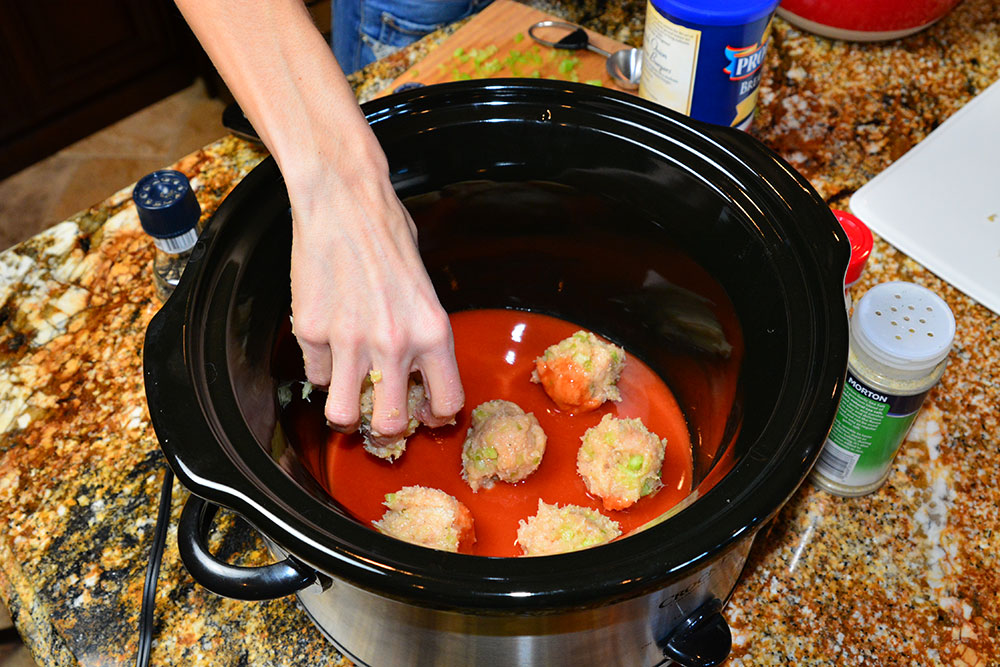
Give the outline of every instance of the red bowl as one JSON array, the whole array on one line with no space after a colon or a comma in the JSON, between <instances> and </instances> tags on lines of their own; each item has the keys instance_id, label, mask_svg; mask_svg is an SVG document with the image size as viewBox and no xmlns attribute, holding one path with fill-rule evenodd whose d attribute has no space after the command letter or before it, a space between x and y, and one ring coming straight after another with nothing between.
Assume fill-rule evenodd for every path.
<instances>
[{"instance_id":1,"label":"red bowl","mask_svg":"<svg viewBox=\"0 0 1000 667\"><path fill-rule=\"evenodd\" d=\"M852 41L880 41L900 38L918 32L942 18L962 0L862 0L782 0L777 12L779 16L801 29L827 37Z\"/></svg>"}]
</instances>

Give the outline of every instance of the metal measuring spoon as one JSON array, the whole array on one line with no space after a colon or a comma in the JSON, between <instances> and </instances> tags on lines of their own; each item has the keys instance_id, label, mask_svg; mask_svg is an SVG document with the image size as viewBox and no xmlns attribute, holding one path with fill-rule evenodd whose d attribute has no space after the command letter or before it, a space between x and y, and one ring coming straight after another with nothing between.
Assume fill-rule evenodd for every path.
<instances>
[{"instance_id":1,"label":"metal measuring spoon","mask_svg":"<svg viewBox=\"0 0 1000 667\"><path fill-rule=\"evenodd\" d=\"M637 89L641 77L642 53L640 49L628 48L611 53L591 43L584 29L566 22L550 20L544 20L534 24L527 30L532 39L541 44L555 49L577 50L586 49L606 57L606 71L623 89ZM548 28L565 29L570 31L557 41L546 40L538 36L537 31Z\"/></svg>"}]
</instances>

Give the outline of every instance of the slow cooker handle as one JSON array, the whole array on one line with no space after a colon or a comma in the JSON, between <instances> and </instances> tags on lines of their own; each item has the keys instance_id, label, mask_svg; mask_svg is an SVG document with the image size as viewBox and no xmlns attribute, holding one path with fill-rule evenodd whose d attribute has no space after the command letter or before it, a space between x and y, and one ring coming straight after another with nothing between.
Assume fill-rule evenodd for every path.
<instances>
[{"instance_id":1,"label":"slow cooker handle","mask_svg":"<svg viewBox=\"0 0 1000 667\"><path fill-rule=\"evenodd\" d=\"M730 629L721 612L724 604L714 596L687 617L658 644L666 657L683 667L714 667L725 661L731 651L732 641Z\"/></svg>"},{"instance_id":2,"label":"slow cooker handle","mask_svg":"<svg viewBox=\"0 0 1000 667\"><path fill-rule=\"evenodd\" d=\"M317 574L315 570L291 556L280 562L258 567L233 566L215 557L207 548L208 535L219 506L208 502L192 494L183 508L177 532L178 549L185 566L197 582L212 592L225 597L243 600L262 600L280 598L297 592L317 581Z\"/></svg>"}]
</instances>

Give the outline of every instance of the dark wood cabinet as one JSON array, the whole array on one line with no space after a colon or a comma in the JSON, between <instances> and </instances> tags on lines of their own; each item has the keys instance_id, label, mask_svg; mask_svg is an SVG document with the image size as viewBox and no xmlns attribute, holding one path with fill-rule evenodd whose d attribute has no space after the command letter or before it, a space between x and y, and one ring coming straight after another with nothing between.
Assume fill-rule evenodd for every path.
<instances>
[{"instance_id":1,"label":"dark wood cabinet","mask_svg":"<svg viewBox=\"0 0 1000 667\"><path fill-rule=\"evenodd\" d=\"M208 62L171 0L0 0L0 179L61 148L190 84Z\"/></svg>"}]
</instances>

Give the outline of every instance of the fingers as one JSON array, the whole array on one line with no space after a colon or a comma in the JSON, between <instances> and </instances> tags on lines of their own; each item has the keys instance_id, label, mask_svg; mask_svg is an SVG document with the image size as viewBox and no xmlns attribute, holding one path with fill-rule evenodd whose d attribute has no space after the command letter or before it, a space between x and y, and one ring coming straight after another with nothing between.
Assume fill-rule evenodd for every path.
<instances>
[{"instance_id":1,"label":"fingers","mask_svg":"<svg viewBox=\"0 0 1000 667\"><path fill-rule=\"evenodd\" d=\"M321 335L309 328L314 319L305 317L296 320L298 341L302 349L306 378L315 385L329 388L324 413L331 427L342 432L356 431L361 419L361 388L366 373L372 368L373 390L365 411L371 410L370 423L373 437L378 443L397 437L407 429L412 412L423 423L433 428L453 422L454 417L464 404L464 393L454 353L454 345L448 315L438 306L436 311L419 319L419 325L412 328L389 325L376 328L377 336L342 321ZM413 406L408 406L408 379L412 370L422 374L426 399Z\"/></svg>"},{"instance_id":2,"label":"fingers","mask_svg":"<svg viewBox=\"0 0 1000 667\"><path fill-rule=\"evenodd\" d=\"M308 380L318 386L329 387L324 412L331 427L345 433L356 431L360 421L360 396L362 383L369 368L357 351L342 351L333 357L330 346L313 344L300 340ZM412 366L422 374L427 401L415 407L418 420L432 428L451 423L464 404L464 394L449 335L447 344L421 356ZM408 404L408 388L409 368L396 360L390 363L376 362L370 376L373 380L373 407L371 419L372 434L377 443L391 440L407 429L411 410Z\"/></svg>"},{"instance_id":3,"label":"fingers","mask_svg":"<svg viewBox=\"0 0 1000 667\"><path fill-rule=\"evenodd\" d=\"M427 408L419 416L420 420L432 428L452 423L454 417L464 406L464 393L456 361L450 347L444 350L437 350L420 358L420 368L424 381L425 392L428 397Z\"/></svg>"},{"instance_id":4,"label":"fingers","mask_svg":"<svg viewBox=\"0 0 1000 667\"><path fill-rule=\"evenodd\" d=\"M356 429L360 420L359 407L359 395L361 382L367 365L363 368L358 356L357 345L341 342L339 354L334 350L321 327L316 325L313 317L301 316L295 322L294 332L303 354L304 369L307 380L316 386L328 388L327 400L324 409L325 417L332 427L339 431L350 432Z\"/></svg>"},{"instance_id":5,"label":"fingers","mask_svg":"<svg viewBox=\"0 0 1000 667\"><path fill-rule=\"evenodd\" d=\"M405 431L409 423L409 413L407 404L408 378L409 374L399 362L373 369L372 374L374 392L372 422L372 434L377 443L392 439Z\"/></svg>"},{"instance_id":6,"label":"fingers","mask_svg":"<svg viewBox=\"0 0 1000 667\"><path fill-rule=\"evenodd\" d=\"M309 342L301 336L297 336L297 340L302 351L306 380L319 387L326 387L330 385L332 367L330 349L327 344L318 344Z\"/></svg>"},{"instance_id":7,"label":"fingers","mask_svg":"<svg viewBox=\"0 0 1000 667\"><path fill-rule=\"evenodd\" d=\"M433 427L452 422L456 413L464 406L464 393L454 353L454 343L449 316L438 304L435 314L423 320L418 351L413 363L423 376L429 407L425 412L430 414L421 415L421 421Z\"/></svg>"},{"instance_id":8,"label":"fingers","mask_svg":"<svg viewBox=\"0 0 1000 667\"><path fill-rule=\"evenodd\" d=\"M407 429L412 411L421 422L434 428L451 422L464 403L464 394L454 355L454 348L448 316L442 309L440 316L422 319L419 335L402 335L399 329L377 341L368 340L347 325L320 337L304 325L312 321L302 317L302 331L295 332L302 351L306 378L316 386L329 388L324 413L331 427L342 432L356 431L361 418L360 393L365 374L372 370L373 385L371 429L376 442L394 438ZM411 370L420 372L424 380L424 389L427 399L412 407L408 405L408 380ZM325 338L323 344L311 341ZM378 358L369 363L370 355Z\"/></svg>"},{"instance_id":9,"label":"fingers","mask_svg":"<svg viewBox=\"0 0 1000 667\"><path fill-rule=\"evenodd\" d=\"M360 420L360 390L364 375L367 370L367 364L362 365L356 353L341 353L334 359L332 376L325 408L326 419L335 430L346 433L356 431ZM326 354L330 354L329 347Z\"/></svg>"}]
</instances>

